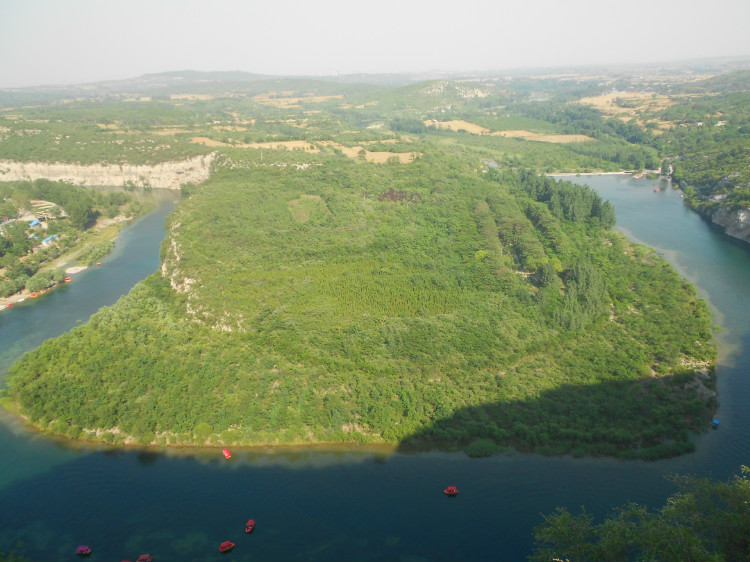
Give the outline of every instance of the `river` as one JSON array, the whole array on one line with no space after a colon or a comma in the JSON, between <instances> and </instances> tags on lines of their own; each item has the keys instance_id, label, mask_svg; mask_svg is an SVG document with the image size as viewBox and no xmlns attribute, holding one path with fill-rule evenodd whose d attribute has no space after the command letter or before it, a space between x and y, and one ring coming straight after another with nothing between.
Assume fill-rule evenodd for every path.
<instances>
[{"instance_id":1,"label":"river","mask_svg":"<svg viewBox=\"0 0 750 562\"><path fill-rule=\"evenodd\" d=\"M584 176L569 179L590 185L616 205L619 231L658 250L708 299L718 327L719 358L717 367L721 428L696 436L696 453L654 463L512 455L473 460L462 454L432 453L410 454L347 450L235 451L228 462L215 450L117 449L52 440L27 431L19 421L3 412L0 417L0 553L14 550L32 560L74 560L78 544L92 545L91 561L132 560L149 551L156 560L217 560L219 543L234 540L233 560L374 560L522 560L532 551L532 528L559 505L575 511L582 505L597 518L607 515L613 507L631 501L658 507L675 488L664 476L676 472L725 479L750 462L750 315L750 250L715 231L684 205L678 192L663 182L619 176ZM102 266L79 273L73 282L33 303L23 303L0 313L0 377L22 353L83 322L101 306L112 304L139 280L156 270L165 217L175 203L172 197L154 213L127 227ZM446 498L441 490L455 484L461 492L457 498ZM244 523L251 517L258 521L254 534L245 536Z\"/></svg>"}]
</instances>

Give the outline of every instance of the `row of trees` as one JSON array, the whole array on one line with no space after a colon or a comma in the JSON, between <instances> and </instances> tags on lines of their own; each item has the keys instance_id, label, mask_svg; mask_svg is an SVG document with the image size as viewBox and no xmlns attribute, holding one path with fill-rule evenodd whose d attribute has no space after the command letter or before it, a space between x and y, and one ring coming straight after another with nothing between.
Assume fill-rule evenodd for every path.
<instances>
[{"instance_id":1,"label":"row of trees","mask_svg":"<svg viewBox=\"0 0 750 562\"><path fill-rule=\"evenodd\" d=\"M750 560L750 484L748 467L743 466L740 473L725 481L676 475L669 477L678 487L661 508L653 512L644 506L632 503L617 508L613 514L600 522L584 510L578 515L560 507L535 529L535 549L529 560L533 562L546 562L551 560L582 561L694 561L741 562Z\"/></svg>"}]
</instances>

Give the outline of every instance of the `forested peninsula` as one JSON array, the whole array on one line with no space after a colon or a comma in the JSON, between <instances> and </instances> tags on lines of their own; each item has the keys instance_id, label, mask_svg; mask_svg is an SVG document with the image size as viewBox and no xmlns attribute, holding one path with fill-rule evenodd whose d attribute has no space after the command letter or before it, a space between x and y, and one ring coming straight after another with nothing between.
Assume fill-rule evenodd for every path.
<instances>
[{"instance_id":1,"label":"forested peninsula","mask_svg":"<svg viewBox=\"0 0 750 562\"><path fill-rule=\"evenodd\" d=\"M660 257L608 230L615 218L611 207L586 188L521 172L475 171L470 162L438 150L407 166L363 164L340 158L290 174L282 168L243 169L237 155L218 166L210 180L194 190L170 219L161 272L145 280L118 304L94 314L89 323L25 356L12 370L8 390L35 425L74 437L88 436L115 442L131 438L142 444L260 444L339 442L443 442L468 446L478 440L525 450L661 457L691 448L688 433L704 425L713 400L695 373L712 359L708 309Z\"/></svg>"},{"instance_id":2,"label":"forested peninsula","mask_svg":"<svg viewBox=\"0 0 750 562\"><path fill-rule=\"evenodd\" d=\"M71 138L57 146L58 154L77 154L79 143L93 143L104 162L121 162L126 147L137 153L134 163L156 163L211 155L211 174L204 182L182 184L183 199L168 220L161 267L113 306L101 309L87 323L25 355L8 373L5 403L42 430L76 439L164 446L382 444L410 448L464 449L477 457L505 450L654 459L692 451L691 434L705 429L717 404L713 366L715 355L708 307L659 255L613 231L616 210L591 189L545 176L550 173L659 169L666 161L648 141L651 126L604 117L581 96L599 85L518 81L501 86L435 82L389 87L251 79L234 85L203 83L194 98L183 92L129 103L121 119L113 119L119 104L110 100L26 110L25 121L5 115L6 143L20 137L19 156L48 146L44 136L16 135L32 118L39 131L67 128ZM528 100L528 91L554 93L549 102Z\"/></svg>"}]
</instances>

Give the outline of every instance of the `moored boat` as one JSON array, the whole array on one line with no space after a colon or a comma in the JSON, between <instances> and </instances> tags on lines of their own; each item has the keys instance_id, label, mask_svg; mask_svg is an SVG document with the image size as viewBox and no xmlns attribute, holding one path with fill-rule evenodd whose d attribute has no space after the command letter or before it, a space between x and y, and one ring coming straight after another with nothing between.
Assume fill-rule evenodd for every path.
<instances>
[{"instance_id":1,"label":"moored boat","mask_svg":"<svg viewBox=\"0 0 750 562\"><path fill-rule=\"evenodd\" d=\"M219 551L223 553L231 550L234 548L235 544L230 541L225 541L219 546Z\"/></svg>"},{"instance_id":2,"label":"moored boat","mask_svg":"<svg viewBox=\"0 0 750 562\"><path fill-rule=\"evenodd\" d=\"M458 488L454 486L450 486L444 490L444 493L449 496L454 496L458 494Z\"/></svg>"},{"instance_id":3,"label":"moored boat","mask_svg":"<svg viewBox=\"0 0 750 562\"><path fill-rule=\"evenodd\" d=\"M70 282L74 279L72 277L68 276L69 277L65 277L64 280L66 282Z\"/></svg>"},{"instance_id":4,"label":"moored boat","mask_svg":"<svg viewBox=\"0 0 750 562\"><path fill-rule=\"evenodd\" d=\"M76 554L80 556L86 556L91 554L92 550L90 546L86 545L80 545L82 546L78 546L76 550Z\"/></svg>"},{"instance_id":5,"label":"moored boat","mask_svg":"<svg viewBox=\"0 0 750 562\"><path fill-rule=\"evenodd\" d=\"M256 523L255 520L251 519L247 522L245 531L246 533L250 533L252 532L254 528Z\"/></svg>"},{"instance_id":6,"label":"moored boat","mask_svg":"<svg viewBox=\"0 0 750 562\"><path fill-rule=\"evenodd\" d=\"M153 562L153 557L149 554L143 554L138 557L137 562Z\"/></svg>"},{"instance_id":7,"label":"moored boat","mask_svg":"<svg viewBox=\"0 0 750 562\"><path fill-rule=\"evenodd\" d=\"M231 458L231 452L228 450L230 449L223 449L222 454L223 452L224 457L227 459Z\"/></svg>"}]
</instances>

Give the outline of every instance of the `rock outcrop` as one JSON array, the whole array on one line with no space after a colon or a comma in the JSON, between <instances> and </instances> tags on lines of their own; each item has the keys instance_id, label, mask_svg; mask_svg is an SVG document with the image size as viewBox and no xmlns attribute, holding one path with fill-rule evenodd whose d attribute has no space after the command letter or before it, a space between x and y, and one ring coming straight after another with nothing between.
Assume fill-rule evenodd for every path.
<instances>
[{"instance_id":1,"label":"rock outcrop","mask_svg":"<svg viewBox=\"0 0 750 562\"><path fill-rule=\"evenodd\" d=\"M166 162L154 165L108 164L83 165L63 163L23 162L0 160L0 181L33 181L37 179L46 179L65 182L85 186L102 186L113 187L132 186L168 189L179 189L182 184L199 183L209 178L211 163L216 155L212 153L177 162Z\"/></svg>"},{"instance_id":2,"label":"rock outcrop","mask_svg":"<svg viewBox=\"0 0 750 562\"><path fill-rule=\"evenodd\" d=\"M721 209L714 212L711 217L712 222L722 227L727 235L740 239L747 243L750 243L750 209L743 209L735 211L730 211Z\"/></svg>"}]
</instances>

